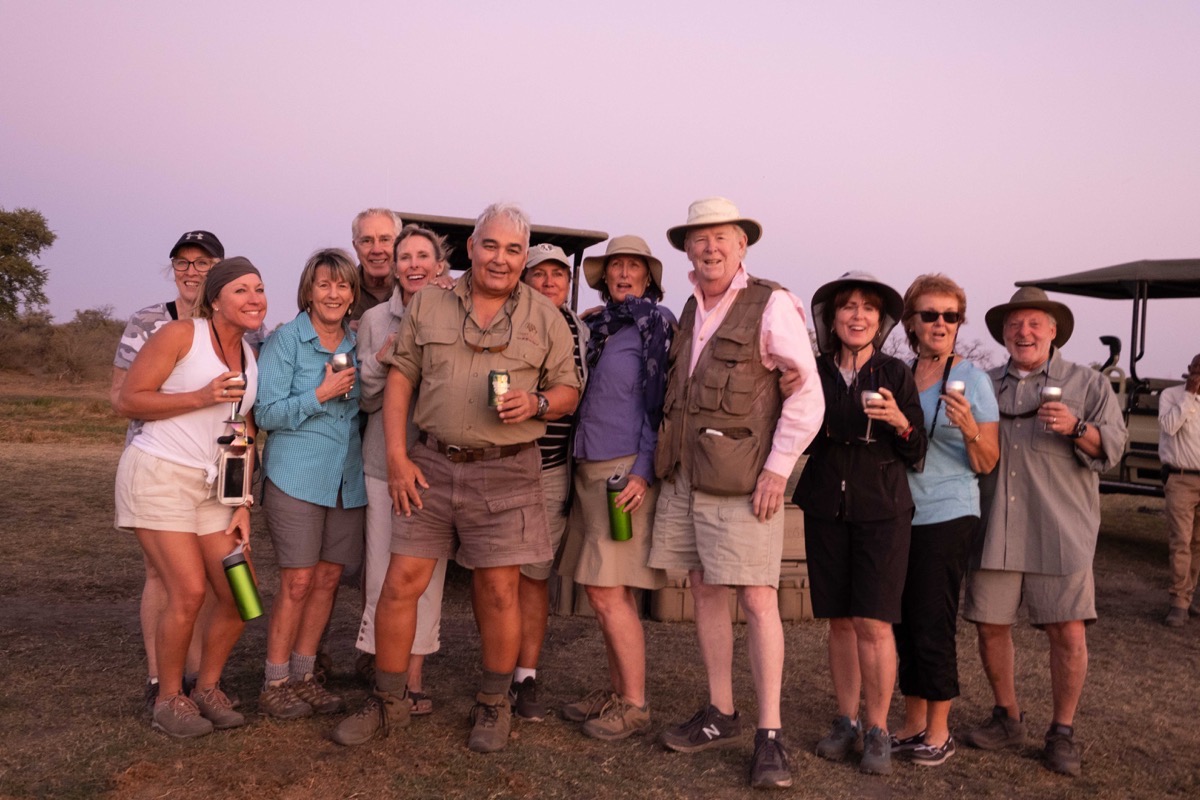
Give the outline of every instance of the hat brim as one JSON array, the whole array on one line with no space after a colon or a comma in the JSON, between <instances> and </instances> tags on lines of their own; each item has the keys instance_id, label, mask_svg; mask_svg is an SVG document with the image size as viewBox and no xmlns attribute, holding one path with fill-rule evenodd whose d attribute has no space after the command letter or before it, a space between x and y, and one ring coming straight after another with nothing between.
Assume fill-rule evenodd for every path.
<instances>
[{"instance_id":1,"label":"hat brim","mask_svg":"<svg viewBox=\"0 0 1200 800\"><path fill-rule=\"evenodd\" d=\"M685 241L687 232L691 229L705 227L712 227L717 225L732 224L737 225L743 229L747 236L747 247L751 246L761 239L762 233L762 227L756 220L745 218L728 220L719 220L708 222L687 224L668 228L667 237L673 247L678 250L685 251Z\"/></svg>"},{"instance_id":2,"label":"hat brim","mask_svg":"<svg viewBox=\"0 0 1200 800\"><path fill-rule=\"evenodd\" d=\"M879 348L902 318L904 306L902 297L896 290L884 283L854 278L841 278L824 284L814 293L811 304L812 320L817 339L818 350L823 353L832 353L836 340L831 331L826 325L824 319L826 306L833 301L838 293L845 288L864 288L876 292L881 296L884 305L881 315L879 330L874 340L875 346Z\"/></svg>"},{"instance_id":3,"label":"hat brim","mask_svg":"<svg viewBox=\"0 0 1200 800\"><path fill-rule=\"evenodd\" d=\"M604 273L606 261L610 258L620 255L630 255L640 257L647 262L653 283L663 293L662 272L662 263L657 257L627 250L621 250L600 256L589 256L584 259L582 265L583 274L588 285L598 291L602 291L604 284Z\"/></svg>"},{"instance_id":4,"label":"hat brim","mask_svg":"<svg viewBox=\"0 0 1200 800\"><path fill-rule=\"evenodd\" d=\"M1056 348L1060 348L1067 343L1073 333L1074 321L1073 314L1067 305L1058 302L1046 300L1047 301L1024 301L1004 303L988 310L985 315L985 323L994 340L1002 346L1006 346L1003 334L1004 322L1010 312L1020 309L1035 309L1049 313L1054 317L1056 324L1056 336L1052 343Z\"/></svg>"}]
</instances>

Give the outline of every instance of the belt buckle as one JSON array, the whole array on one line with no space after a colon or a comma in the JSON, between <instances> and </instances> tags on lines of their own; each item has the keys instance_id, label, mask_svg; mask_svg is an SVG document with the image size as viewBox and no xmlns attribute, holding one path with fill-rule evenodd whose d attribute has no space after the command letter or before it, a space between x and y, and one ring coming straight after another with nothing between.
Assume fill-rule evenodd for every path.
<instances>
[{"instance_id":1,"label":"belt buckle","mask_svg":"<svg viewBox=\"0 0 1200 800\"><path fill-rule=\"evenodd\" d=\"M445 454L447 458L453 462L460 462L465 456L465 449L459 446L451 445L445 445Z\"/></svg>"}]
</instances>

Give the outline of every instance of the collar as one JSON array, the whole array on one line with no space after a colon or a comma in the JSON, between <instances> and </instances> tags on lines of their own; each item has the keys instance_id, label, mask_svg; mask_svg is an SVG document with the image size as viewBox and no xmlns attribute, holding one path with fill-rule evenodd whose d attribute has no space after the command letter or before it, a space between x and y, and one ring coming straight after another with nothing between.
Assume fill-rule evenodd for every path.
<instances>
[{"instance_id":1,"label":"collar","mask_svg":"<svg viewBox=\"0 0 1200 800\"><path fill-rule=\"evenodd\" d=\"M1043 373L1052 380L1061 381L1067 378L1069 362L1062 359L1059 348L1052 346L1048 359L1030 372L1028 377ZM1005 366L1005 378L1010 377L1017 380L1021 379L1013 362L1011 356Z\"/></svg>"},{"instance_id":2,"label":"collar","mask_svg":"<svg viewBox=\"0 0 1200 800\"><path fill-rule=\"evenodd\" d=\"M301 342L311 343L315 341L319 343L319 336L307 311L301 311L297 313L298 325L298 336ZM348 342L352 348L354 340L352 332L348 327L348 316L342 320L343 336L342 343L339 343L337 350L341 350L343 346Z\"/></svg>"},{"instance_id":3,"label":"collar","mask_svg":"<svg viewBox=\"0 0 1200 800\"><path fill-rule=\"evenodd\" d=\"M464 307L469 308L473 307L472 296L472 269L468 268L461 279L457 281L455 285L451 291L459 298ZM509 307L515 306L521 296L524 284L519 281L505 301L505 305Z\"/></svg>"}]
</instances>

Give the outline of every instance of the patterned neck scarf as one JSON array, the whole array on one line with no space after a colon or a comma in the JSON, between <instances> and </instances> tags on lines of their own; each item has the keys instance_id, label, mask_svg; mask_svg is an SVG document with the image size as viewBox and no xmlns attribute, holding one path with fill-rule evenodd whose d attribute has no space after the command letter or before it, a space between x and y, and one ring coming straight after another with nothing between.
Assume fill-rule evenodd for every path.
<instances>
[{"instance_id":1,"label":"patterned neck scarf","mask_svg":"<svg viewBox=\"0 0 1200 800\"><path fill-rule=\"evenodd\" d=\"M629 325L636 325L642 341L642 354L646 377L643 392L646 410L654 427L658 428L662 414L662 398L665 392L668 353L670 348L673 332L671 323L658 309L656 301L630 295L620 304L610 300L603 309L586 320L591 333L587 353L587 363L593 371L599 361L608 337Z\"/></svg>"}]
</instances>

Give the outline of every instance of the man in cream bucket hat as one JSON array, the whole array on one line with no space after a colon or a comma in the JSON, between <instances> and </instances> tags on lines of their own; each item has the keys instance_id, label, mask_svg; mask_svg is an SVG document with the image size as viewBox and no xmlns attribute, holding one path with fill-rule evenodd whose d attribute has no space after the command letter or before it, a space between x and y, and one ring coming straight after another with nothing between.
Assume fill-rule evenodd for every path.
<instances>
[{"instance_id":1,"label":"man in cream bucket hat","mask_svg":"<svg viewBox=\"0 0 1200 800\"><path fill-rule=\"evenodd\" d=\"M697 635L709 683L709 701L690 720L663 731L663 745L684 753L735 744L743 737L743 723L734 705L732 682L733 635L727 600L731 586L746 616L758 715L750 783L759 789L791 786L790 762L781 736L780 703L784 646L777 596L783 541L783 492L796 460L816 434L824 414L823 396L800 300L777 284L750 276L743 264L747 248L762 237L762 225L742 215L731 201L714 196L691 204L685 224L668 229L667 238L691 261L694 292L686 304L671 352L663 419L655 459L655 475L664 481L656 508L650 567L688 570L695 607ZM785 399L778 382L782 371L797 370L795 389Z\"/></svg>"}]
</instances>

